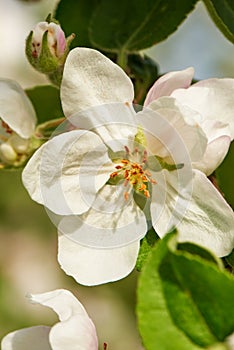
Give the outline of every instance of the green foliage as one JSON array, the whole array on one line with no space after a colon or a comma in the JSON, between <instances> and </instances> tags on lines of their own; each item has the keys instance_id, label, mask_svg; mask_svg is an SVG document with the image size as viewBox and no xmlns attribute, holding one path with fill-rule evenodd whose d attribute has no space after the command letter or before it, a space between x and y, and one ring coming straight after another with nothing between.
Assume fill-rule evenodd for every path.
<instances>
[{"instance_id":1,"label":"green foliage","mask_svg":"<svg viewBox=\"0 0 234 350\"><path fill-rule=\"evenodd\" d=\"M186 0L178 1L164 0L162 5L162 0L146 0L142 1L128 0L130 1L120 0L116 1L102 0L100 4L96 9L92 17L90 31L91 40L94 46L107 51L113 51L117 52L122 51L129 52L133 52L147 48L165 39L176 30L180 23L185 19L187 14L193 9L196 0Z\"/></svg>"},{"instance_id":2,"label":"green foliage","mask_svg":"<svg viewBox=\"0 0 234 350\"><path fill-rule=\"evenodd\" d=\"M74 33L76 36L72 43L71 47L82 46L88 47L92 47L90 40L89 31L90 25L90 21L92 14L97 6L102 0L63 0L59 2L59 3L53 17L55 17L59 22L62 28L66 34Z\"/></svg>"},{"instance_id":3,"label":"green foliage","mask_svg":"<svg viewBox=\"0 0 234 350\"><path fill-rule=\"evenodd\" d=\"M191 254L191 246L177 251L176 237L174 231L157 243L145 265L139 280L137 312L140 332L145 346L148 350L158 349L163 350L170 350L173 345L173 350L226 349L225 338L234 331L234 278L222 269L220 264L216 264L216 259L211 260L211 253L205 252L201 254L202 248L194 248L195 254ZM206 260L200 256L206 256ZM188 248L190 252L184 251Z\"/></svg>"},{"instance_id":4,"label":"green foliage","mask_svg":"<svg viewBox=\"0 0 234 350\"><path fill-rule=\"evenodd\" d=\"M158 77L158 67L155 61L149 57L145 55L135 54L130 54L128 57L128 61L127 63L129 74L133 82L135 89L135 97L134 102L141 105L145 101L146 94Z\"/></svg>"},{"instance_id":5,"label":"green foliage","mask_svg":"<svg viewBox=\"0 0 234 350\"><path fill-rule=\"evenodd\" d=\"M145 237L141 240L141 244L140 249L137 260L136 265L136 269L139 271L141 271L147 259L149 254L159 238L153 227L147 232L147 233Z\"/></svg>"},{"instance_id":6,"label":"green foliage","mask_svg":"<svg viewBox=\"0 0 234 350\"><path fill-rule=\"evenodd\" d=\"M232 0L203 0L211 17L215 23L216 25L220 30L226 37L229 40L234 43L234 1Z\"/></svg>"},{"instance_id":7,"label":"green foliage","mask_svg":"<svg viewBox=\"0 0 234 350\"><path fill-rule=\"evenodd\" d=\"M231 254L230 254L226 257L225 258L226 261L231 268L234 269L234 249Z\"/></svg>"},{"instance_id":8,"label":"green foliage","mask_svg":"<svg viewBox=\"0 0 234 350\"><path fill-rule=\"evenodd\" d=\"M95 47L105 51L117 52L121 51L130 52L134 52L151 46L165 39L174 32L187 15L194 7L197 0L180 0L175 1L167 0L163 2L160 0L143 0L139 1L131 0L127 1L123 0L114 1L104 0L92 0L88 1L80 0L61 0L55 12L54 17L59 21L66 33L74 32L77 36L73 43L74 46L82 46Z\"/></svg>"},{"instance_id":9,"label":"green foliage","mask_svg":"<svg viewBox=\"0 0 234 350\"><path fill-rule=\"evenodd\" d=\"M48 85L49 86L38 86L32 89L25 90L28 96L33 104L37 115L38 120L38 124L43 123L49 120L60 118L64 117L61 105L59 91L58 89L52 86Z\"/></svg>"}]
</instances>

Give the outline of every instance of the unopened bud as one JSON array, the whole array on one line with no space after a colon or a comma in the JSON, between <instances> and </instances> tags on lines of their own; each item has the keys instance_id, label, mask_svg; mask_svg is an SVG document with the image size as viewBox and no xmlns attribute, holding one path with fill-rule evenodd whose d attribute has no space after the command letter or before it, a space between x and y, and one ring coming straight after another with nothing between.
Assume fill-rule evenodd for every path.
<instances>
[{"instance_id":1,"label":"unopened bud","mask_svg":"<svg viewBox=\"0 0 234 350\"><path fill-rule=\"evenodd\" d=\"M68 54L70 45L75 36L73 34L66 38L64 33L62 29L59 24L55 23L56 22L49 17L48 16L48 20L43 22L39 22L35 27L30 33L26 40L26 55L29 61L34 68L41 72L46 74L50 77L51 75L56 78L55 80L59 81L61 77L56 77L56 74L61 75L67 54Z\"/></svg>"},{"instance_id":2,"label":"unopened bud","mask_svg":"<svg viewBox=\"0 0 234 350\"><path fill-rule=\"evenodd\" d=\"M47 44L50 51L53 56L60 57L63 55L66 47L66 39L63 31L59 25L52 22L51 23L45 22L40 22L34 27L31 43L31 52L32 56L36 59L40 56L42 46L43 36L45 32L48 32L47 39Z\"/></svg>"},{"instance_id":3,"label":"unopened bud","mask_svg":"<svg viewBox=\"0 0 234 350\"><path fill-rule=\"evenodd\" d=\"M28 139L24 139L18 135L16 133L9 138L8 142L18 154L22 154L27 153L27 152L29 145L29 141Z\"/></svg>"},{"instance_id":4,"label":"unopened bud","mask_svg":"<svg viewBox=\"0 0 234 350\"><path fill-rule=\"evenodd\" d=\"M7 143L2 143L0 146L0 157L4 162L9 163L13 163L17 158L17 154L11 145Z\"/></svg>"}]
</instances>

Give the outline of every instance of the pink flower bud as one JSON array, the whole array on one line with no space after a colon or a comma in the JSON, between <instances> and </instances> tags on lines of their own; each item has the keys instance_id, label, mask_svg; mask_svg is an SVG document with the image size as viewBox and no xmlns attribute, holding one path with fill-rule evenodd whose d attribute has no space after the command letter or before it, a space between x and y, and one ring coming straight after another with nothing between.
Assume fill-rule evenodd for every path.
<instances>
[{"instance_id":1,"label":"pink flower bud","mask_svg":"<svg viewBox=\"0 0 234 350\"><path fill-rule=\"evenodd\" d=\"M39 22L35 27L33 31L32 42L31 41L32 49L32 55L34 58L38 58L40 54L42 45L42 39L45 32L48 31L48 46L52 54L58 58L62 56L65 50L66 46L66 40L65 35L63 31L59 25L52 22L48 23L49 22Z\"/></svg>"}]
</instances>

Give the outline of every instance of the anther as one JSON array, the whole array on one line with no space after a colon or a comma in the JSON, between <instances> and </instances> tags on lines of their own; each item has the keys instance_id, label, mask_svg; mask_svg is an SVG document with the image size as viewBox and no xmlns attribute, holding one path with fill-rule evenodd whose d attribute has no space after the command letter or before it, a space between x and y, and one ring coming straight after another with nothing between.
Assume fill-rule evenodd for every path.
<instances>
[{"instance_id":1,"label":"anther","mask_svg":"<svg viewBox=\"0 0 234 350\"><path fill-rule=\"evenodd\" d=\"M148 190L146 190L145 189L144 194L147 198L150 198L150 194Z\"/></svg>"},{"instance_id":2,"label":"anther","mask_svg":"<svg viewBox=\"0 0 234 350\"><path fill-rule=\"evenodd\" d=\"M127 201L129 198L129 193L128 192L124 192L124 199Z\"/></svg>"},{"instance_id":3,"label":"anther","mask_svg":"<svg viewBox=\"0 0 234 350\"><path fill-rule=\"evenodd\" d=\"M150 179L150 182L153 184L157 184L157 181L153 179Z\"/></svg>"},{"instance_id":4,"label":"anther","mask_svg":"<svg viewBox=\"0 0 234 350\"><path fill-rule=\"evenodd\" d=\"M126 146L124 146L125 150L127 154L130 154L130 151L128 147Z\"/></svg>"}]
</instances>

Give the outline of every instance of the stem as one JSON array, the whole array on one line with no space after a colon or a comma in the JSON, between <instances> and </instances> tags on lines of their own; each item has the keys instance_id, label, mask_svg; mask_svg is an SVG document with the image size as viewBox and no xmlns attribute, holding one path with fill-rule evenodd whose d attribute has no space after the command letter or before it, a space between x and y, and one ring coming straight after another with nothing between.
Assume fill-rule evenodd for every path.
<instances>
[{"instance_id":1,"label":"stem","mask_svg":"<svg viewBox=\"0 0 234 350\"><path fill-rule=\"evenodd\" d=\"M63 123L66 119L65 117L61 118L60 118L48 121L37 126L35 134L38 138L39 137L44 135L44 131L48 129L54 128L58 126Z\"/></svg>"},{"instance_id":2,"label":"stem","mask_svg":"<svg viewBox=\"0 0 234 350\"><path fill-rule=\"evenodd\" d=\"M62 79L63 71L63 67L64 66L60 67L51 73L47 75L49 79L53 84L54 85L59 88L60 88L61 83Z\"/></svg>"},{"instance_id":3,"label":"stem","mask_svg":"<svg viewBox=\"0 0 234 350\"><path fill-rule=\"evenodd\" d=\"M118 53L117 60L117 64L124 70L126 70L127 66L127 55L124 49L120 50Z\"/></svg>"}]
</instances>

